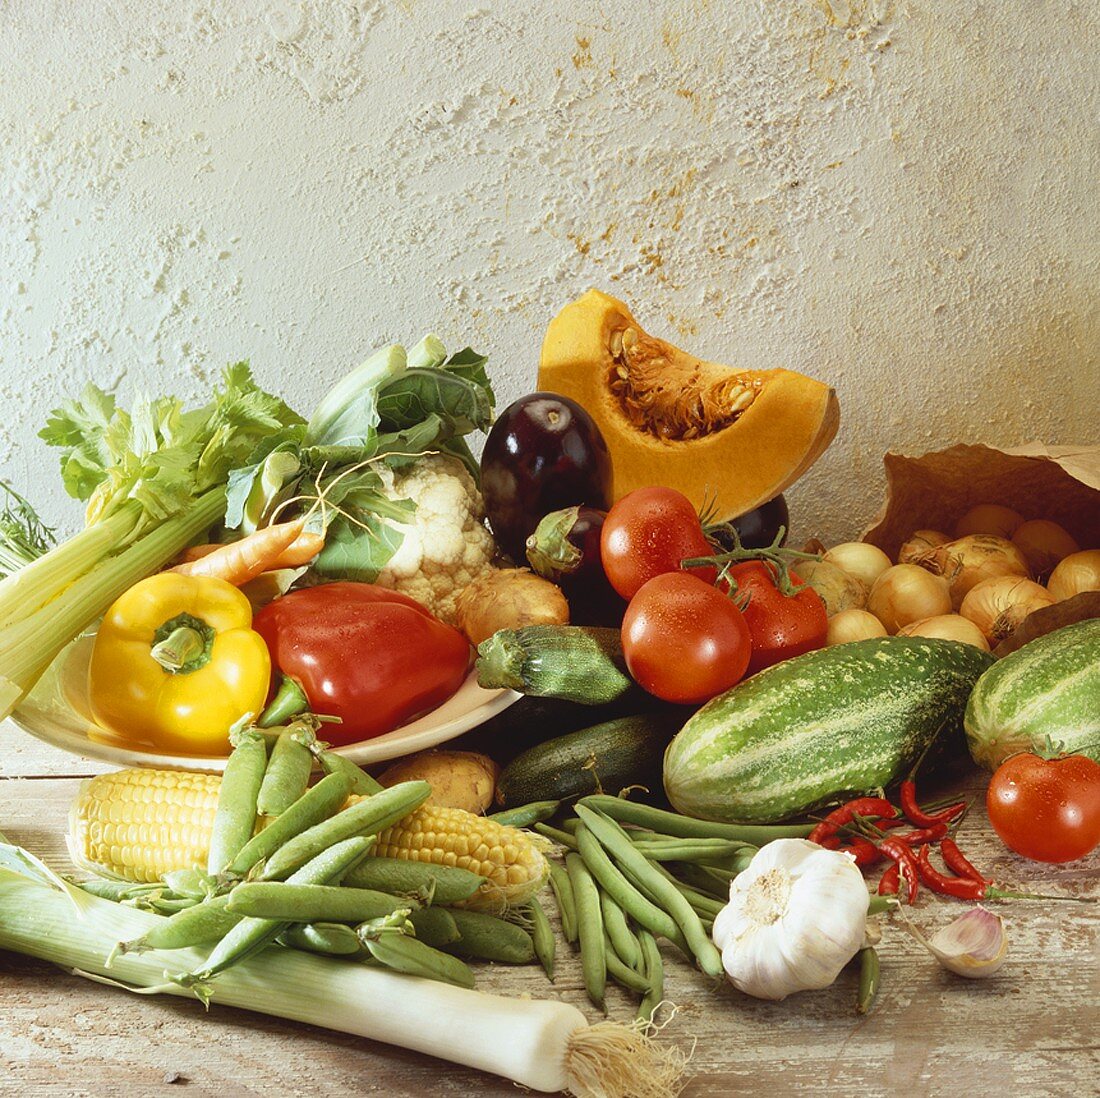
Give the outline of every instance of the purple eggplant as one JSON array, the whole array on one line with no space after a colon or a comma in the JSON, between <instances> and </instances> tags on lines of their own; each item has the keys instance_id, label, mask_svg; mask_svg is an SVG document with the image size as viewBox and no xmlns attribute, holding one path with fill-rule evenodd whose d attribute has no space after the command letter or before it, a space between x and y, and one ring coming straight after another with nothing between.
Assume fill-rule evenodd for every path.
<instances>
[{"instance_id":1,"label":"purple eggplant","mask_svg":"<svg viewBox=\"0 0 1100 1098\"><path fill-rule=\"evenodd\" d=\"M785 531L780 545L786 543L789 526L789 513L784 496L780 494L756 508L743 514L716 528L708 529L708 535L713 537L723 549L733 549L733 540L725 527L732 526L737 532L742 546L746 548L763 548L771 545L782 527Z\"/></svg>"},{"instance_id":2,"label":"purple eggplant","mask_svg":"<svg viewBox=\"0 0 1100 1098\"><path fill-rule=\"evenodd\" d=\"M569 506L584 506L606 510L610 503L611 481L611 461L607 446L595 422L579 404L561 395L538 391L514 402L497 419L487 438L481 461L482 488L489 520L498 545L513 561L523 563L527 539L545 515Z\"/></svg>"}]
</instances>

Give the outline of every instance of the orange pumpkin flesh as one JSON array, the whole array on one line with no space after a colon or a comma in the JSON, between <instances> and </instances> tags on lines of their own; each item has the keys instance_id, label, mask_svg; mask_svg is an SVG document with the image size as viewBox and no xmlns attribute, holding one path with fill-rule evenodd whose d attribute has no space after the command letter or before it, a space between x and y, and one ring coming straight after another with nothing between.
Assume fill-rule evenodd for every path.
<instances>
[{"instance_id":1,"label":"orange pumpkin flesh","mask_svg":"<svg viewBox=\"0 0 1100 1098\"><path fill-rule=\"evenodd\" d=\"M764 503L786 489L817 460L836 434L840 410L834 391L826 384L785 369L741 370L701 360L643 331L622 302L595 289L565 307L550 323L542 346L538 387L573 398L593 416L610 449L613 465L613 495L616 500L634 489L655 483L676 487L700 507L706 501L719 521L735 517Z\"/></svg>"}]
</instances>

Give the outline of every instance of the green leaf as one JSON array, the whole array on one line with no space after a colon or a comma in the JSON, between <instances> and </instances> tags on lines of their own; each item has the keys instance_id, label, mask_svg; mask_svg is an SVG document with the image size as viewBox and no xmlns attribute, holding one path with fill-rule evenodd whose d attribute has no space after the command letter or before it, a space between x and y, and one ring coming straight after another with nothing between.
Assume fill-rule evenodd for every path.
<instances>
[{"instance_id":1,"label":"green leaf","mask_svg":"<svg viewBox=\"0 0 1100 1098\"><path fill-rule=\"evenodd\" d=\"M310 569L315 575L329 581L343 579L369 583L375 580L403 542L404 532L391 523L407 523L412 520L417 506L410 500L392 501L370 486L370 477L360 484L354 485L335 502L342 513L333 518L327 529L325 547ZM333 496L342 487L342 483L333 490ZM378 481L377 474L369 471L374 480Z\"/></svg>"},{"instance_id":2,"label":"green leaf","mask_svg":"<svg viewBox=\"0 0 1100 1098\"><path fill-rule=\"evenodd\" d=\"M245 533L252 533L275 505L279 496L295 482L303 463L299 447L305 430L302 424L296 424L272 433L254 449L247 464L231 470L228 475L226 492L227 502L225 524L228 529L244 529Z\"/></svg>"},{"instance_id":3,"label":"green leaf","mask_svg":"<svg viewBox=\"0 0 1100 1098\"><path fill-rule=\"evenodd\" d=\"M379 421L377 395L380 387L403 372L406 366L406 351L399 345L393 345L375 353L340 381L320 402L309 421L305 441L307 446L368 446L374 438Z\"/></svg>"},{"instance_id":4,"label":"green leaf","mask_svg":"<svg viewBox=\"0 0 1100 1098\"><path fill-rule=\"evenodd\" d=\"M453 355L444 365L444 369L456 374L480 386L486 391L491 407L495 407L495 394L492 388L486 369L488 357L475 351L471 347L466 347Z\"/></svg>"},{"instance_id":5,"label":"green leaf","mask_svg":"<svg viewBox=\"0 0 1100 1098\"><path fill-rule=\"evenodd\" d=\"M434 413L441 418L448 429L445 437L468 434L473 431L487 429L491 421L492 408L486 388L451 371L442 369L411 369L383 387L379 394L377 406L381 426L387 431L402 431L414 426Z\"/></svg>"}]
</instances>

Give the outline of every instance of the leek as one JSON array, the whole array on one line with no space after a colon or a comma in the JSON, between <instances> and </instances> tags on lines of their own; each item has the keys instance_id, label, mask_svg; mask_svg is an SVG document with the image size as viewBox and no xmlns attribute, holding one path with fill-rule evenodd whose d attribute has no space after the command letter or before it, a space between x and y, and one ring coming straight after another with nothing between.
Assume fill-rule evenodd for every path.
<instances>
[{"instance_id":1,"label":"leek","mask_svg":"<svg viewBox=\"0 0 1100 1098\"><path fill-rule=\"evenodd\" d=\"M674 1093L684 1063L674 1050L662 1050L637 1029L609 1021L589 1026L578 1008L556 1001L506 998L403 975L366 965L273 946L220 975L210 988L210 1001L334 1029L428 1054L499 1075L540 1092L570 1091L578 1096L656 1096ZM164 971L201 967L205 951L194 949L125 954L108 961L116 942L141 937L162 917L93 896L65 882L24 849L0 844L0 947L52 962L86 978L134 991L190 997L195 993L165 980Z\"/></svg>"}]
</instances>

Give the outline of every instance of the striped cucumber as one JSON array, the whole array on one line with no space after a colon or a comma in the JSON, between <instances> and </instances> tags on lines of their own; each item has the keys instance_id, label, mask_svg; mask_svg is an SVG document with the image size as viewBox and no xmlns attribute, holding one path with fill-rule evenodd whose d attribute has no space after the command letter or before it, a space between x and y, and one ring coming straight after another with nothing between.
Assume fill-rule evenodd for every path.
<instances>
[{"instance_id":1,"label":"striped cucumber","mask_svg":"<svg viewBox=\"0 0 1100 1098\"><path fill-rule=\"evenodd\" d=\"M811 652L768 668L707 703L688 722L666 750L663 778L668 799L679 812L699 818L726 822L767 823L799 814L843 797L880 788L903 774L943 729L946 734L960 727L968 694L993 657L975 647L951 641L912 637L886 637L844 644Z\"/></svg>"},{"instance_id":2,"label":"striped cucumber","mask_svg":"<svg viewBox=\"0 0 1100 1098\"><path fill-rule=\"evenodd\" d=\"M982 675L968 701L965 716L965 727L971 755L978 764L993 770L1012 753L1045 749L1049 738L1059 751L1086 755L1100 763L1100 619L1089 619L1041 636L1001 659Z\"/></svg>"}]
</instances>

